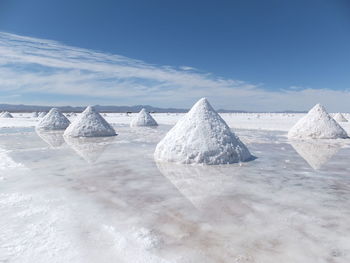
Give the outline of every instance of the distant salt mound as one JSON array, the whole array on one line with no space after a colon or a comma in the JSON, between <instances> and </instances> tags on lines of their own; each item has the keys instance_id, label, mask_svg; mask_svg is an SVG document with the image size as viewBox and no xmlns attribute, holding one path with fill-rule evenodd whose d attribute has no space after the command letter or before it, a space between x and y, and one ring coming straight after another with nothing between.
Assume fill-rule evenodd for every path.
<instances>
[{"instance_id":1,"label":"distant salt mound","mask_svg":"<svg viewBox=\"0 0 350 263\"><path fill-rule=\"evenodd\" d=\"M90 106L88 106L72 123L66 130L64 134L65 136L76 137L95 137L112 136L116 135L115 131L107 121L97 112L96 112L94 108Z\"/></svg>"},{"instance_id":2,"label":"distant salt mound","mask_svg":"<svg viewBox=\"0 0 350 263\"><path fill-rule=\"evenodd\" d=\"M67 128L69 126L70 122L57 108L52 108L46 116L41 119L37 125L36 129L41 130L63 130Z\"/></svg>"},{"instance_id":3,"label":"distant salt mound","mask_svg":"<svg viewBox=\"0 0 350 263\"><path fill-rule=\"evenodd\" d=\"M348 122L348 120L342 115L344 114L338 113L336 114L335 114L333 118L338 122Z\"/></svg>"},{"instance_id":4,"label":"distant salt mound","mask_svg":"<svg viewBox=\"0 0 350 263\"><path fill-rule=\"evenodd\" d=\"M47 113L45 112L40 112L38 115L39 118L41 118L45 117Z\"/></svg>"},{"instance_id":5,"label":"distant salt mound","mask_svg":"<svg viewBox=\"0 0 350 263\"><path fill-rule=\"evenodd\" d=\"M131 127L144 126L158 126L158 125L154 118L143 108L138 114L131 122L130 125Z\"/></svg>"},{"instance_id":6,"label":"distant salt mound","mask_svg":"<svg viewBox=\"0 0 350 263\"><path fill-rule=\"evenodd\" d=\"M315 139L326 139L349 138L345 130L330 116L322 105L318 104L310 110L308 114L298 121L291 129L288 134L289 139L308 139L306 138Z\"/></svg>"},{"instance_id":7,"label":"distant salt mound","mask_svg":"<svg viewBox=\"0 0 350 263\"><path fill-rule=\"evenodd\" d=\"M156 161L164 161L190 164L194 163L199 164L225 164L236 163L242 161L248 161L253 158L246 146L240 140L230 129L223 119L216 112L204 97L198 101L186 115L181 119L177 123L157 145L154 155Z\"/></svg>"},{"instance_id":8,"label":"distant salt mound","mask_svg":"<svg viewBox=\"0 0 350 263\"><path fill-rule=\"evenodd\" d=\"M38 113L37 112L33 112L32 115L33 118L37 118L38 117Z\"/></svg>"},{"instance_id":9,"label":"distant salt mound","mask_svg":"<svg viewBox=\"0 0 350 263\"><path fill-rule=\"evenodd\" d=\"M13 118L12 114L10 112L6 111L7 112L3 112L1 115L1 118Z\"/></svg>"}]
</instances>

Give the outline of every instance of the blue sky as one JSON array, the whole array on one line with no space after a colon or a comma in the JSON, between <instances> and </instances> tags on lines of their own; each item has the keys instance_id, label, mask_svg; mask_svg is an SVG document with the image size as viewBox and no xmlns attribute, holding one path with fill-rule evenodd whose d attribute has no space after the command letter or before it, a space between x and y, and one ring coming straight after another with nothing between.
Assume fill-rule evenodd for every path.
<instances>
[{"instance_id":1,"label":"blue sky","mask_svg":"<svg viewBox=\"0 0 350 263\"><path fill-rule=\"evenodd\" d=\"M218 108L269 111L290 109L304 110L321 101L330 111L349 111L350 85L350 2L346 0L273 0L207 1L127 0L123 1L13 0L0 0L0 103L11 103L71 105L89 104L122 105L147 104L164 107L190 107L199 97L206 96Z\"/></svg>"}]
</instances>

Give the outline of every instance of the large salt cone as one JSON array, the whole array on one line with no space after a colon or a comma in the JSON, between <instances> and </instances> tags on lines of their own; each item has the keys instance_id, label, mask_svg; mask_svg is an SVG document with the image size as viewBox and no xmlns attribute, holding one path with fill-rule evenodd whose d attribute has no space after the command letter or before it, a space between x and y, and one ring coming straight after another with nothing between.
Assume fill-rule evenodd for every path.
<instances>
[{"instance_id":1,"label":"large salt cone","mask_svg":"<svg viewBox=\"0 0 350 263\"><path fill-rule=\"evenodd\" d=\"M39 122L36 127L37 130L47 130L45 131L52 130L64 130L69 126L70 122L61 112L60 110L56 108L52 108L49 112L49 113L44 116Z\"/></svg>"},{"instance_id":2,"label":"large salt cone","mask_svg":"<svg viewBox=\"0 0 350 263\"><path fill-rule=\"evenodd\" d=\"M138 114L131 122L130 125L131 127L144 126L158 126L158 125L154 118L143 108Z\"/></svg>"},{"instance_id":3,"label":"large salt cone","mask_svg":"<svg viewBox=\"0 0 350 263\"><path fill-rule=\"evenodd\" d=\"M96 112L94 108L90 106L88 106L71 124L65 131L64 136L77 137L97 137L112 136L116 135L115 131L107 121L97 112Z\"/></svg>"},{"instance_id":4,"label":"large salt cone","mask_svg":"<svg viewBox=\"0 0 350 263\"><path fill-rule=\"evenodd\" d=\"M156 161L161 161L182 163L191 164L228 164L252 160L253 158L246 146L240 140L230 129L226 123L212 107L206 99L203 98L198 101L186 115L180 120L177 123L157 145L154 155Z\"/></svg>"},{"instance_id":5,"label":"large salt cone","mask_svg":"<svg viewBox=\"0 0 350 263\"><path fill-rule=\"evenodd\" d=\"M297 153L315 170L320 170L326 163L330 161L333 156L341 149L341 145L337 144L331 144L328 142L317 140L309 140L303 141L291 140L291 144Z\"/></svg>"},{"instance_id":6,"label":"large salt cone","mask_svg":"<svg viewBox=\"0 0 350 263\"><path fill-rule=\"evenodd\" d=\"M288 134L288 137L292 139L326 139L349 138L345 130L330 116L322 105L318 104L310 110L308 114L298 121L291 129Z\"/></svg>"}]
</instances>

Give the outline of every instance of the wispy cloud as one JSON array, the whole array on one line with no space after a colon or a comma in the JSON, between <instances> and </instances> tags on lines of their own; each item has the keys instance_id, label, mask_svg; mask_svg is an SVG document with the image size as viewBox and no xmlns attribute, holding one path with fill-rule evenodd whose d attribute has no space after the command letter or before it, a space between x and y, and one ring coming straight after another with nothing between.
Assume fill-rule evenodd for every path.
<instances>
[{"instance_id":1,"label":"wispy cloud","mask_svg":"<svg viewBox=\"0 0 350 263\"><path fill-rule=\"evenodd\" d=\"M345 105L350 99L350 91L323 90L298 87L292 87L285 90L269 91L258 85L253 85L243 81L218 77L208 73L202 73L190 66L174 67L153 65L127 57L68 46L58 42L22 36L0 32L0 90L4 95L0 99L3 103L5 98L10 98L14 93L18 103L18 94L21 95L23 103L31 102L47 104L48 95L52 95L49 103L62 103L62 96L66 96L70 104L92 103L109 104L150 104L158 106L188 107L197 99L204 96L209 98L217 108L257 110L305 109L320 101L334 110L345 110ZM33 101L33 95L38 94L37 98ZM55 95L59 95L59 99L55 100ZM47 95L41 98L42 93Z\"/></svg>"}]
</instances>

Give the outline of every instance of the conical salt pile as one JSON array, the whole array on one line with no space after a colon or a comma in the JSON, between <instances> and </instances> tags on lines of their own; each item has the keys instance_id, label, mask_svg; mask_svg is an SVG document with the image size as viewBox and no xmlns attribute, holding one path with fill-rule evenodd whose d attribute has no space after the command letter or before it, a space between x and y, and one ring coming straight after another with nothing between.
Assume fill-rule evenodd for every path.
<instances>
[{"instance_id":1,"label":"conical salt pile","mask_svg":"<svg viewBox=\"0 0 350 263\"><path fill-rule=\"evenodd\" d=\"M66 130L64 134L65 136L78 137L93 137L112 136L116 135L115 131L110 125L99 113L95 111L93 107L88 106L72 123Z\"/></svg>"},{"instance_id":2,"label":"conical salt pile","mask_svg":"<svg viewBox=\"0 0 350 263\"><path fill-rule=\"evenodd\" d=\"M12 114L9 112L7 111L1 114L1 118L13 118Z\"/></svg>"},{"instance_id":3,"label":"conical salt pile","mask_svg":"<svg viewBox=\"0 0 350 263\"><path fill-rule=\"evenodd\" d=\"M52 108L46 116L42 118L39 122L36 127L36 129L41 130L63 130L67 128L69 126L70 122L57 108Z\"/></svg>"},{"instance_id":4,"label":"conical salt pile","mask_svg":"<svg viewBox=\"0 0 350 263\"><path fill-rule=\"evenodd\" d=\"M348 120L342 115L344 114L338 113L336 114L335 114L333 118L338 122L348 122Z\"/></svg>"},{"instance_id":5,"label":"conical salt pile","mask_svg":"<svg viewBox=\"0 0 350 263\"><path fill-rule=\"evenodd\" d=\"M131 127L142 126L158 126L158 125L154 118L143 108L133 120L131 121L130 125Z\"/></svg>"},{"instance_id":6,"label":"conical salt pile","mask_svg":"<svg viewBox=\"0 0 350 263\"><path fill-rule=\"evenodd\" d=\"M37 118L38 117L38 113L37 112L33 112L32 115L33 118Z\"/></svg>"},{"instance_id":7,"label":"conical salt pile","mask_svg":"<svg viewBox=\"0 0 350 263\"><path fill-rule=\"evenodd\" d=\"M288 134L289 139L300 139L304 138L319 139L328 139L345 138L349 138L345 130L330 116L322 105L318 104L310 110L308 114L298 121L291 129Z\"/></svg>"},{"instance_id":8,"label":"conical salt pile","mask_svg":"<svg viewBox=\"0 0 350 263\"><path fill-rule=\"evenodd\" d=\"M246 146L240 140L230 129L223 119L219 116L206 99L203 98L198 101L186 115L180 120L177 123L157 145L154 155L156 161L163 161L183 163L222 164L236 163L242 161L247 161L253 158Z\"/></svg>"}]
</instances>

